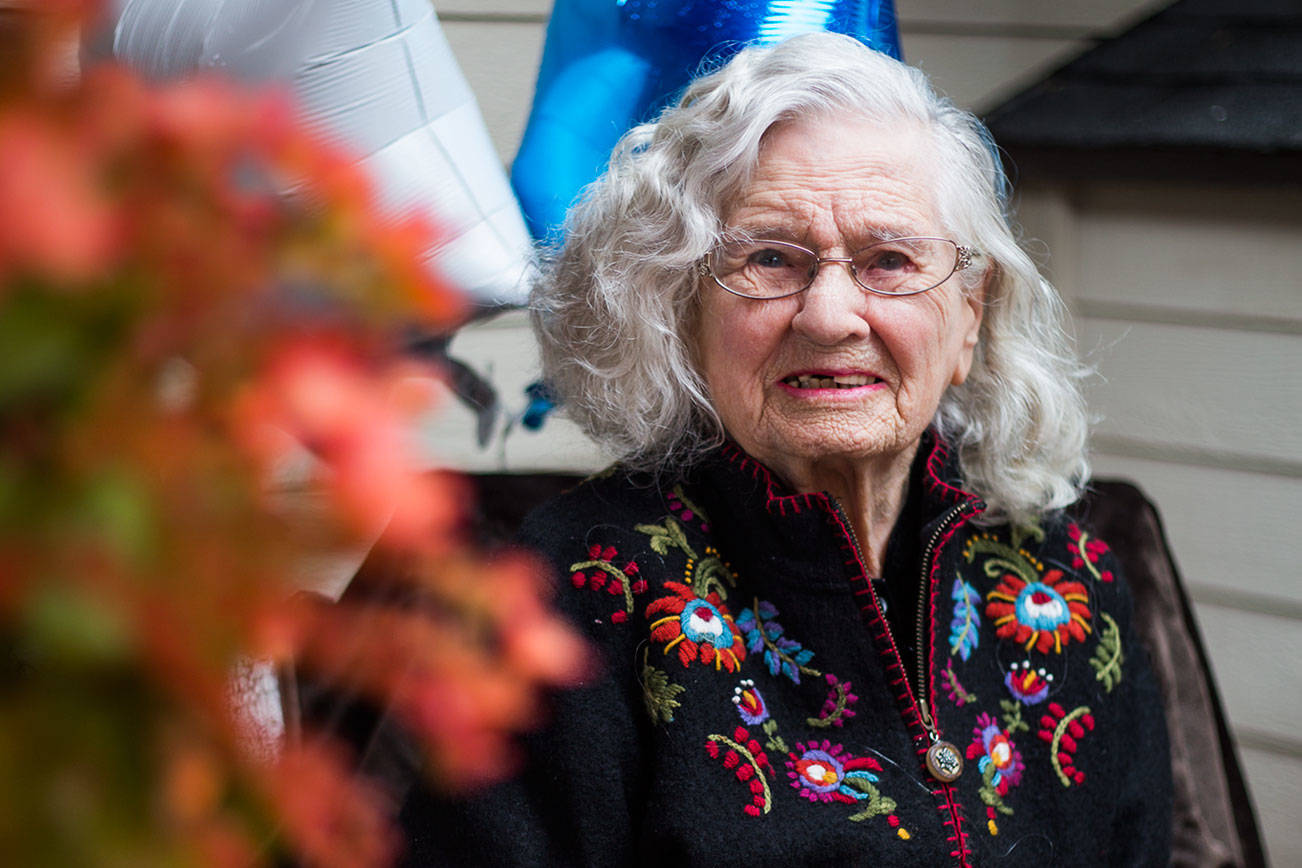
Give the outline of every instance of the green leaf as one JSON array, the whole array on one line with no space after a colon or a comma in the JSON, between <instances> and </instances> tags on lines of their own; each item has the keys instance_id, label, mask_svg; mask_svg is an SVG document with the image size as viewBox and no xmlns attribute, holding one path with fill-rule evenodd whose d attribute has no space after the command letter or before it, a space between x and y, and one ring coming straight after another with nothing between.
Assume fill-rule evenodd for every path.
<instances>
[{"instance_id":1,"label":"green leaf","mask_svg":"<svg viewBox=\"0 0 1302 868\"><path fill-rule=\"evenodd\" d=\"M1099 641L1089 662L1096 671L1096 679L1102 682L1107 692L1111 692L1122 679L1122 665L1124 657L1118 624L1105 612L1099 613L1106 625L1099 637Z\"/></svg>"},{"instance_id":2,"label":"green leaf","mask_svg":"<svg viewBox=\"0 0 1302 868\"><path fill-rule=\"evenodd\" d=\"M642 684L644 703L654 724L673 722L675 710L682 704L675 698L687 689L681 685L670 682L666 673L646 663L642 671Z\"/></svg>"}]
</instances>

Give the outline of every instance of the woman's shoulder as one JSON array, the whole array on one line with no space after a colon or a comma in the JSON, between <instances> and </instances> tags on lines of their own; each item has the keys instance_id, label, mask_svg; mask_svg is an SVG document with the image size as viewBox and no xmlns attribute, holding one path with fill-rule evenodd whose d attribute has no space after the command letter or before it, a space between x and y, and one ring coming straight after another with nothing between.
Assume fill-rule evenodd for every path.
<instances>
[{"instance_id":1,"label":"woman's shoulder","mask_svg":"<svg viewBox=\"0 0 1302 868\"><path fill-rule=\"evenodd\" d=\"M558 554L577 540L586 540L602 533L632 530L640 523L652 520L665 511L674 483L632 471L616 464L581 481L571 488L547 500L532 510L522 522L517 537L518 543L545 554Z\"/></svg>"},{"instance_id":2,"label":"woman's shoulder","mask_svg":"<svg viewBox=\"0 0 1302 868\"><path fill-rule=\"evenodd\" d=\"M516 542L546 559L561 586L562 608L577 612L587 622L624 624L637 619L645 607L644 596L681 577L671 564L675 554L694 559L707 550L710 538L708 521L679 478L654 477L615 466L586 480L535 508L522 523Z\"/></svg>"}]
</instances>

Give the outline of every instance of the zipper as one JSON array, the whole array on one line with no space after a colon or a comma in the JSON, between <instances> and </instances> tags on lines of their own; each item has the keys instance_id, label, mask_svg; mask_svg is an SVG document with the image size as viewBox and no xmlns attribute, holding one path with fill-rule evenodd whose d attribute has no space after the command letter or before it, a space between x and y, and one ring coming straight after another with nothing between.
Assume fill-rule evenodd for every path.
<instances>
[{"instance_id":1,"label":"zipper","mask_svg":"<svg viewBox=\"0 0 1302 868\"><path fill-rule=\"evenodd\" d=\"M916 623L917 652L915 656L917 680L916 685L916 694L919 704L922 723L934 740L939 737L939 731L927 707L927 658L931 655L924 653L927 646L927 606L930 588L928 578L937 546L942 535L956 519L971 508L971 502L965 501L950 509L931 536L921 558L922 568L919 579L919 594Z\"/></svg>"},{"instance_id":2,"label":"zipper","mask_svg":"<svg viewBox=\"0 0 1302 868\"><path fill-rule=\"evenodd\" d=\"M916 648L915 659L917 680L915 696L918 704L920 720L931 741L925 759L929 772L939 780L947 784L956 780L963 772L963 754L951 743L944 740L928 705L930 645L927 629L930 589L929 577L939 542L945 531L972 508L972 501L964 501L950 509L937 526L922 555L916 623Z\"/></svg>"},{"instance_id":3,"label":"zipper","mask_svg":"<svg viewBox=\"0 0 1302 868\"><path fill-rule=\"evenodd\" d=\"M928 705L928 665L930 657L927 630L928 599L930 590L928 578L939 542L945 531L958 519L974 508L972 501L965 501L951 508L942 518L923 551L916 624L915 679L913 690L913 697L917 706L920 720L931 742L925 760L929 773L947 785L963 774L963 755L954 745L943 739ZM834 498L830 498L831 504L840 518L861 563L866 563L856 532L841 504ZM869 579L869 589L876 601L876 594ZM890 634L890 624L885 622L886 631Z\"/></svg>"}]
</instances>

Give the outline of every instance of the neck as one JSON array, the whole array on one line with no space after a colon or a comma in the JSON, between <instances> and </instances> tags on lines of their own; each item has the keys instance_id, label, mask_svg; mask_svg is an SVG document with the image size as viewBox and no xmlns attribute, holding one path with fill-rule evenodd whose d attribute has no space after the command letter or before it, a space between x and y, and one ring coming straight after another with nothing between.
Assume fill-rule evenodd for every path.
<instances>
[{"instance_id":1,"label":"neck","mask_svg":"<svg viewBox=\"0 0 1302 868\"><path fill-rule=\"evenodd\" d=\"M826 491L836 498L851 522L870 576L882 576L888 540L906 501L911 466L918 447L917 443L896 455L859 459L830 458L807 461L796 458L786 458L769 464L795 491L804 493Z\"/></svg>"}]
</instances>

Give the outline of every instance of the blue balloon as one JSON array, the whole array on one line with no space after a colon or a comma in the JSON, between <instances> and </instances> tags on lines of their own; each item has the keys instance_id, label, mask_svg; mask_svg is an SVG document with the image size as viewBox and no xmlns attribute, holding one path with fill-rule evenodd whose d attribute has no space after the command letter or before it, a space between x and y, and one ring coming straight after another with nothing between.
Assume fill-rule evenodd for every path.
<instances>
[{"instance_id":1,"label":"blue balloon","mask_svg":"<svg viewBox=\"0 0 1302 868\"><path fill-rule=\"evenodd\" d=\"M601 173L618 138L633 125L653 118L665 105L675 101L695 73L717 67L746 45L772 43L803 33L829 31L847 34L899 60L901 56L893 0L557 0L550 20L531 114L512 172L512 183L531 231L537 239L554 240L568 208L582 189Z\"/></svg>"}]
</instances>

